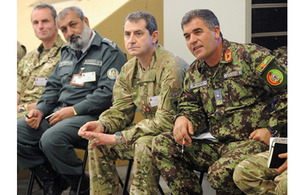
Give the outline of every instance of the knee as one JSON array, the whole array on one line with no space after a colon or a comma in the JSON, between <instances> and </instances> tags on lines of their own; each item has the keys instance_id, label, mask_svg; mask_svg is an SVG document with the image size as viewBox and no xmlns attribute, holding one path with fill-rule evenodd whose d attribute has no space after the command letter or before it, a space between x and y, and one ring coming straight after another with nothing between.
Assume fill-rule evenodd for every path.
<instances>
[{"instance_id":1,"label":"knee","mask_svg":"<svg viewBox=\"0 0 300 195\"><path fill-rule=\"evenodd\" d=\"M234 184L232 178L233 168L229 165L217 163L215 163L209 167L207 178L213 188L216 189L224 191L230 191L228 190L234 186Z\"/></svg>"},{"instance_id":2,"label":"knee","mask_svg":"<svg viewBox=\"0 0 300 195\"><path fill-rule=\"evenodd\" d=\"M238 187L241 186L244 181L245 169L243 165L242 164L241 162L240 164L238 164L235 168L234 172L233 173L233 180L234 182Z\"/></svg>"},{"instance_id":3,"label":"knee","mask_svg":"<svg viewBox=\"0 0 300 195\"><path fill-rule=\"evenodd\" d=\"M60 145L58 141L57 136L52 133L51 130L47 130L41 137L40 140L40 149L44 152L53 151L57 151L55 150L54 149L54 148L56 145Z\"/></svg>"},{"instance_id":4,"label":"knee","mask_svg":"<svg viewBox=\"0 0 300 195\"><path fill-rule=\"evenodd\" d=\"M166 148L172 147L168 145L171 143L171 134L169 133L164 133L162 134L161 134L155 137L154 138L152 141L152 153L154 157L158 156L161 153L166 152Z\"/></svg>"}]
</instances>

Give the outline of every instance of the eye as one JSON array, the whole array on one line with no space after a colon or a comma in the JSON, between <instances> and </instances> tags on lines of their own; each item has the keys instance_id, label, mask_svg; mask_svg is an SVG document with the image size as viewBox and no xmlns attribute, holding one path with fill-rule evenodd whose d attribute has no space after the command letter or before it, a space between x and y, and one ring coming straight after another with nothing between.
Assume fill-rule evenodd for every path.
<instances>
[{"instance_id":1,"label":"eye","mask_svg":"<svg viewBox=\"0 0 300 195\"><path fill-rule=\"evenodd\" d=\"M64 33L66 32L66 28L60 28L61 32Z\"/></svg>"},{"instance_id":2,"label":"eye","mask_svg":"<svg viewBox=\"0 0 300 195\"><path fill-rule=\"evenodd\" d=\"M191 35L184 35L185 40L189 40L190 36Z\"/></svg>"}]
</instances>

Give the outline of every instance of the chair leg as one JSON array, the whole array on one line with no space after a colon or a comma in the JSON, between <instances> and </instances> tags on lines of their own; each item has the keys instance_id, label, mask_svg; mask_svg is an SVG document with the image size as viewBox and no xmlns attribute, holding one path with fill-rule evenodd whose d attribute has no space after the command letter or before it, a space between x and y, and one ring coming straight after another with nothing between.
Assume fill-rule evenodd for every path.
<instances>
[{"instance_id":1,"label":"chair leg","mask_svg":"<svg viewBox=\"0 0 300 195\"><path fill-rule=\"evenodd\" d=\"M158 189L161 195L164 195L164 192L161 187L159 183L158 185Z\"/></svg>"},{"instance_id":2,"label":"chair leg","mask_svg":"<svg viewBox=\"0 0 300 195\"><path fill-rule=\"evenodd\" d=\"M202 183L204 175L204 173L206 172L202 171L201 170L199 180L199 184L202 185Z\"/></svg>"},{"instance_id":3,"label":"chair leg","mask_svg":"<svg viewBox=\"0 0 300 195\"><path fill-rule=\"evenodd\" d=\"M34 182L35 174L33 171L30 171L29 182L28 182L26 195L31 195L32 193L33 186Z\"/></svg>"},{"instance_id":4,"label":"chair leg","mask_svg":"<svg viewBox=\"0 0 300 195\"><path fill-rule=\"evenodd\" d=\"M130 177L132 165L133 163L133 159L129 160L128 166L125 179L123 189L122 195L126 195L130 193L127 192L127 189Z\"/></svg>"},{"instance_id":5,"label":"chair leg","mask_svg":"<svg viewBox=\"0 0 300 195\"><path fill-rule=\"evenodd\" d=\"M83 177L85 173L85 167L87 162L88 154L88 148L86 148L83 161L82 168L82 174L79 181L77 189L77 193L75 194L79 195L80 191L80 189Z\"/></svg>"}]
</instances>

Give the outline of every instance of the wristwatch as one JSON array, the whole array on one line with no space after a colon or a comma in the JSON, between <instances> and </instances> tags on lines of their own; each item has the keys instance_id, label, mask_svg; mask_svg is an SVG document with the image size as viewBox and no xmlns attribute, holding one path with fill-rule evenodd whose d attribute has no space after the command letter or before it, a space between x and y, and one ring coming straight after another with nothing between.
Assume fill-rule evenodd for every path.
<instances>
[{"instance_id":1,"label":"wristwatch","mask_svg":"<svg viewBox=\"0 0 300 195\"><path fill-rule=\"evenodd\" d=\"M19 109L19 113L21 113L25 111L26 111L24 107L20 106Z\"/></svg>"},{"instance_id":2,"label":"wristwatch","mask_svg":"<svg viewBox=\"0 0 300 195\"><path fill-rule=\"evenodd\" d=\"M122 136L123 136L121 132L117 131L119 132L114 133L115 138L116 138L118 143L121 144L122 144Z\"/></svg>"},{"instance_id":3,"label":"wristwatch","mask_svg":"<svg viewBox=\"0 0 300 195\"><path fill-rule=\"evenodd\" d=\"M267 128L272 135L273 137L278 135L279 132L275 129L272 129L269 125Z\"/></svg>"}]
</instances>

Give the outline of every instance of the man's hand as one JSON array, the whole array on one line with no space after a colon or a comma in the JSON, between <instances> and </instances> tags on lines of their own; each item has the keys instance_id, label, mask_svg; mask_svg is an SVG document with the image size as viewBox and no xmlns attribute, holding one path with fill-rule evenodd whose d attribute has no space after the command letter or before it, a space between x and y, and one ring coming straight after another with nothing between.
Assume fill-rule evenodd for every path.
<instances>
[{"instance_id":1,"label":"man's hand","mask_svg":"<svg viewBox=\"0 0 300 195\"><path fill-rule=\"evenodd\" d=\"M86 136L93 138L94 138L92 142L91 140L91 147L94 147L99 145L114 144L118 143L117 140L113 134L107 134L95 132L90 131L86 131L85 133L85 137Z\"/></svg>"},{"instance_id":2,"label":"man's hand","mask_svg":"<svg viewBox=\"0 0 300 195\"><path fill-rule=\"evenodd\" d=\"M262 129L258 129L254 131L250 134L249 139L252 139L264 142L265 144L269 146L269 141L272 136L272 135L268 129L266 128L260 128Z\"/></svg>"},{"instance_id":3,"label":"man's hand","mask_svg":"<svg viewBox=\"0 0 300 195\"><path fill-rule=\"evenodd\" d=\"M55 113L51 118L50 116L49 122L51 126L52 126L61 121L64 119L69 118L74 116L73 106L72 108L72 106L68 107L65 107L56 112Z\"/></svg>"},{"instance_id":4,"label":"man's hand","mask_svg":"<svg viewBox=\"0 0 300 195\"><path fill-rule=\"evenodd\" d=\"M173 130L173 135L175 140L178 144L182 145L183 137L185 138L185 144L186 146L190 146L192 142L192 140L190 137L190 135L194 135L194 131L192 123L184 116L181 116L176 119L175 124Z\"/></svg>"},{"instance_id":5,"label":"man's hand","mask_svg":"<svg viewBox=\"0 0 300 195\"><path fill-rule=\"evenodd\" d=\"M30 111L25 118L25 120L29 126L30 126L35 129L37 129L38 128L43 116L43 114L40 110L34 109Z\"/></svg>"},{"instance_id":6,"label":"man's hand","mask_svg":"<svg viewBox=\"0 0 300 195\"><path fill-rule=\"evenodd\" d=\"M95 138L94 135L94 134L86 134L89 132L94 132L96 134L101 133L103 133L103 126L101 122L99 121L92 121L88 122L79 129L78 134L80 136L84 138L89 140L93 140Z\"/></svg>"},{"instance_id":7,"label":"man's hand","mask_svg":"<svg viewBox=\"0 0 300 195\"><path fill-rule=\"evenodd\" d=\"M286 169L287 171L288 159L287 161L288 156L287 153L281 153L283 154L279 154L278 157L281 158L286 158L286 160L280 167L276 169L278 173L283 173Z\"/></svg>"}]
</instances>

